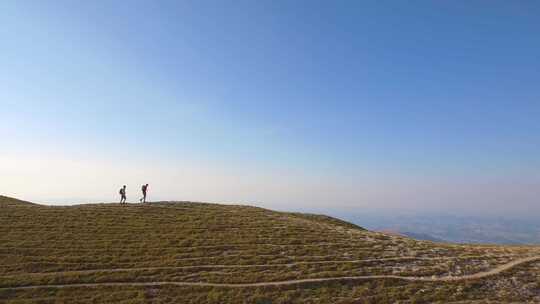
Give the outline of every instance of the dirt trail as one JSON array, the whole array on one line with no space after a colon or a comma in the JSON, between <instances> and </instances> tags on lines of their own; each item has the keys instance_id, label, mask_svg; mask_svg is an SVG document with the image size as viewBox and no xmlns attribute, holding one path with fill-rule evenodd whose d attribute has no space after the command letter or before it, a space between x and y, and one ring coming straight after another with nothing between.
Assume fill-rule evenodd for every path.
<instances>
[{"instance_id":1,"label":"dirt trail","mask_svg":"<svg viewBox=\"0 0 540 304\"><path fill-rule=\"evenodd\" d=\"M269 282L247 283L218 283L196 282L169 282L165 281L153 282L117 282L95 283L84 283L62 284L18 286L12 287L2 287L0 290L16 290L25 289L48 288L85 287L120 286L156 286L163 285L186 286L221 287L260 287L271 286L292 285L296 284L333 281L343 281L373 279L394 279L410 281L437 282L462 281L464 280L479 279L495 275L519 265L530 262L540 260L540 255L533 257L522 258L497 267L491 270L468 275L458 276L434 277L408 277L393 275L377 275L316 278L303 279Z\"/></svg>"},{"instance_id":2,"label":"dirt trail","mask_svg":"<svg viewBox=\"0 0 540 304\"><path fill-rule=\"evenodd\" d=\"M197 269L230 268L253 268L276 267L291 267L297 265L312 265L323 264L346 263L364 263L386 261L429 260L438 260L453 259L455 258L437 257L390 257L388 258L381 258L357 260L336 260L314 261L304 261L288 263L276 264L220 264L198 265L174 266L158 266L142 267L120 268L98 269L74 270L62 271L40 272L6 275L0 275L0 278L16 277L24 275L41 276L49 275L84 274L94 273L113 272L143 271L148 270L164 270Z\"/></svg>"},{"instance_id":3,"label":"dirt trail","mask_svg":"<svg viewBox=\"0 0 540 304\"><path fill-rule=\"evenodd\" d=\"M228 268L232 269L237 268L255 268L278 267L292 267L298 265L313 265L332 264L365 263L391 261L408 261L412 260L421 261L437 261L454 260L466 258L478 258L482 256L472 256L444 257L420 257L410 256L394 257L351 260L335 260L313 261L303 261L277 264L219 264L197 265L173 266L158 266L117 268L97 269L70 270L64 271L35 272L20 274L16 274L0 275L0 278L10 278L29 275L34 276L61 275L74 275L98 273L115 272L143 271L162 270L200 269ZM511 258L508 256L500 256L500 258Z\"/></svg>"}]
</instances>

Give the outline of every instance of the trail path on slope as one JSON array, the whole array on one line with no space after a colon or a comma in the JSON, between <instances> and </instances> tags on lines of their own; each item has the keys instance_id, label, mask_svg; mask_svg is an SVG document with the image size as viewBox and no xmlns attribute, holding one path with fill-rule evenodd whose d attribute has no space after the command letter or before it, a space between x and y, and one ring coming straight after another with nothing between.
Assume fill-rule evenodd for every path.
<instances>
[{"instance_id":1,"label":"trail path on slope","mask_svg":"<svg viewBox=\"0 0 540 304\"><path fill-rule=\"evenodd\" d=\"M422 261L454 260L468 258L478 258L483 256L473 255L467 256L447 257L420 257L412 256L392 257L350 260L334 260L312 261L302 261L286 263L262 264L218 264L196 265L172 266L158 266L136 267L126 267L95 269L88 269L42 272L32 272L20 274L14 274L0 275L0 278L10 278L29 275L34 276L61 275L74 275L98 273L115 272L143 271L162 270L200 269L226 268L235 269L277 267L292 267L298 265L342 264L348 264L365 263L391 261L409 261L413 260ZM511 256L497 256L500 258L508 258Z\"/></svg>"},{"instance_id":2,"label":"trail path on slope","mask_svg":"<svg viewBox=\"0 0 540 304\"><path fill-rule=\"evenodd\" d=\"M435 282L444 282L459 281L475 279L479 279L495 275L519 265L530 262L540 260L540 256L533 256L519 259L499 266L491 270L468 275L458 276L432 277L409 277L393 275L379 275L334 277L301 279L269 282L247 283L219 283L197 282L178 282L170 281L142 282L115 282L93 283L54 284L46 285L35 285L8 287L2 287L0 290L18 290L25 289L48 288L85 287L122 286L158 286L163 285L186 286L215 287L259 287L272 286L291 285L305 283L336 281L375 279L396 279L410 281Z\"/></svg>"},{"instance_id":3,"label":"trail path on slope","mask_svg":"<svg viewBox=\"0 0 540 304\"><path fill-rule=\"evenodd\" d=\"M42 276L51 275L84 274L108 272L121 272L155 270L169 270L192 269L234 268L253 268L276 267L291 267L297 265L338 264L341 263L364 263L388 261L426 260L437 260L456 259L460 257L453 258L445 257L397 257L379 258L355 260L335 260L313 261L304 261L276 264L219 264L197 265L173 266L157 266L141 267L119 268L97 269L89 269L45 272L38 272L19 274L0 275L0 278L18 277L23 275Z\"/></svg>"}]
</instances>

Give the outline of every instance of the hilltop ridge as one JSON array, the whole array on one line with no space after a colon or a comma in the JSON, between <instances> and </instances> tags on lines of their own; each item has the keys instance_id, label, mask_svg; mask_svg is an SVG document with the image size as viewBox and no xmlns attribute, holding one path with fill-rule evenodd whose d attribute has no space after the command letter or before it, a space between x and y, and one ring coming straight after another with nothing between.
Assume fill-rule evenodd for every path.
<instances>
[{"instance_id":1,"label":"hilltop ridge","mask_svg":"<svg viewBox=\"0 0 540 304\"><path fill-rule=\"evenodd\" d=\"M43 206L1 196L0 201L0 299L11 303L46 300L52 295L69 303L105 303L110 302L141 303L174 301L180 303L352 303L392 303L396 301L457 301L507 297L519 300L536 299L538 290L531 280L538 276L540 250L532 246L477 246L435 243L370 231L338 219L322 215L280 212L243 205L225 205L189 202L158 202L147 204L100 204L69 206ZM523 281L526 291L505 289L509 274L514 281ZM471 284L480 286L465 292L458 292Z\"/></svg>"},{"instance_id":2,"label":"hilltop ridge","mask_svg":"<svg viewBox=\"0 0 540 304\"><path fill-rule=\"evenodd\" d=\"M0 195L0 207L17 206L17 205L22 206L35 206L38 205L27 201L25 201L10 197L6 196Z\"/></svg>"}]
</instances>

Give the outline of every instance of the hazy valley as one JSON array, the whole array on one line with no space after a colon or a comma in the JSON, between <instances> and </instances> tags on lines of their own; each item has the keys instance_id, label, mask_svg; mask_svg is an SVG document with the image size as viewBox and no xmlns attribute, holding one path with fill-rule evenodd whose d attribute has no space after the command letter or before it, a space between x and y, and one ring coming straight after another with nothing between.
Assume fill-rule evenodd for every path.
<instances>
[{"instance_id":1,"label":"hazy valley","mask_svg":"<svg viewBox=\"0 0 540 304\"><path fill-rule=\"evenodd\" d=\"M354 223L361 223L365 227L371 230L393 232L420 239L436 241L460 243L493 244L509 245L514 244L540 244L540 220L530 217L502 217L446 215L434 214L414 215L410 214L390 216L386 214L361 214L355 215L345 215L340 217L345 218Z\"/></svg>"}]
</instances>

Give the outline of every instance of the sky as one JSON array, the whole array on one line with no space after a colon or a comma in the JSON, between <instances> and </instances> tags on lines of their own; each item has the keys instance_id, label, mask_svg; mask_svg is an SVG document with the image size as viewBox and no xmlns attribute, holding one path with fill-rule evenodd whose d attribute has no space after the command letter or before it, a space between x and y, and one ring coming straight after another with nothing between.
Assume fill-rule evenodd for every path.
<instances>
[{"instance_id":1,"label":"sky","mask_svg":"<svg viewBox=\"0 0 540 304\"><path fill-rule=\"evenodd\" d=\"M540 209L540 3L533 1L103 1L0 1L0 138L0 194L51 204L118 201L118 189L126 183L128 201L137 201L142 183L149 183L149 200L185 200L249 204L284 210L396 211L513 214L527 215Z\"/></svg>"}]
</instances>

